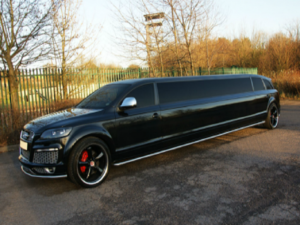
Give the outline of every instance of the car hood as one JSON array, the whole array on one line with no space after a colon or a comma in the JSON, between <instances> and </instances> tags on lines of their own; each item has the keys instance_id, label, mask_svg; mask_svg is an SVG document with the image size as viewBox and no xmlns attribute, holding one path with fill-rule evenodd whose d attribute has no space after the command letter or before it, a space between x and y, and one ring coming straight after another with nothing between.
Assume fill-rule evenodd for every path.
<instances>
[{"instance_id":1,"label":"car hood","mask_svg":"<svg viewBox=\"0 0 300 225\"><path fill-rule=\"evenodd\" d=\"M41 128L48 128L52 125L54 125L59 122L63 120L66 121L72 119L72 118L81 116L97 112L102 111L102 109L88 109L74 108L70 108L68 109L48 114L44 116L36 118L37 119L32 120L24 126L24 129L32 131L37 134ZM62 125L61 123L60 126Z\"/></svg>"}]
</instances>

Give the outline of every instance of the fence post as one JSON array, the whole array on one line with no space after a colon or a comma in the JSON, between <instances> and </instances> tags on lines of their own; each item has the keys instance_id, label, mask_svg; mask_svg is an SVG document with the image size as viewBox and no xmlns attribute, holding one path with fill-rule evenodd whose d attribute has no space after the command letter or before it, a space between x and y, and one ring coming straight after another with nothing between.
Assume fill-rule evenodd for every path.
<instances>
[{"instance_id":1,"label":"fence post","mask_svg":"<svg viewBox=\"0 0 300 225\"><path fill-rule=\"evenodd\" d=\"M202 73L201 75L202 72L202 68L200 67L199 67L199 74L201 77Z\"/></svg>"},{"instance_id":2,"label":"fence post","mask_svg":"<svg viewBox=\"0 0 300 225\"><path fill-rule=\"evenodd\" d=\"M100 68L97 67L97 71L98 83L98 88L100 88L100 70L99 72Z\"/></svg>"},{"instance_id":3,"label":"fence post","mask_svg":"<svg viewBox=\"0 0 300 225\"><path fill-rule=\"evenodd\" d=\"M141 70L139 66L138 71L138 75L140 79L141 77Z\"/></svg>"},{"instance_id":4,"label":"fence post","mask_svg":"<svg viewBox=\"0 0 300 225\"><path fill-rule=\"evenodd\" d=\"M174 68L172 66L172 77L174 77Z\"/></svg>"},{"instance_id":5,"label":"fence post","mask_svg":"<svg viewBox=\"0 0 300 225\"><path fill-rule=\"evenodd\" d=\"M225 74L224 67L222 67L222 73Z\"/></svg>"}]
</instances>

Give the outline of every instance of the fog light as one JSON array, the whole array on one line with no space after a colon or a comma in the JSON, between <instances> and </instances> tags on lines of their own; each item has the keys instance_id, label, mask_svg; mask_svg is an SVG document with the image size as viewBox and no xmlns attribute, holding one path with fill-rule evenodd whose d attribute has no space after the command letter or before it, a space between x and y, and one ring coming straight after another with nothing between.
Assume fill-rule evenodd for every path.
<instances>
[{"instance_id":1,"label":"fog light","mask_svg":"<svg viewBox=\"0 0 300 225\"><path fill-rule=\"evenodd\" d=\"M42 174L53 174L55 172L56 168L54 167L45 168L41 167L36 167L32 169L34 170L34 171L39 173Z\"/></svg>"},{"instance_id":2,"label":"fog light","mask_svg":"<svg viewBox=\"0 0 300 225\"><path fill-rule=\"evenodd\" d=\"M45 170L48 174L52 174L55 173L56 168L55 167L52 167L48 168L44 168Z\"/></svg>"}]
</instances>

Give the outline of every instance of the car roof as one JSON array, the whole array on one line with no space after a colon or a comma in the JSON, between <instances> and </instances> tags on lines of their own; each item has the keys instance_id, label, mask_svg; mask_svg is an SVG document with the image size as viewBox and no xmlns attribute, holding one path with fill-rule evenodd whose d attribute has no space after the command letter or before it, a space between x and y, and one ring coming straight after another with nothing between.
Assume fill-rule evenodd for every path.
<instances>
[{"instance_id":1,"label":"car roof","mask_svg":"<svg viewBox=\"0 0 300 225\"><path fill-rule=\"evenodd\" d=\"M271 80L270 78L264 76L253 74L230 74L226 75L212 75L194 76L174 77L168 77L152 78L148 78L132 79L124 80L115 82L115 84L120 83L125 84L129 84L136 85L146 83L158 83L167 82L182 81L201 80L221 79L243 78L248 77L253 77L262 78L266 79Z\"/></svg>"}]
</instances>

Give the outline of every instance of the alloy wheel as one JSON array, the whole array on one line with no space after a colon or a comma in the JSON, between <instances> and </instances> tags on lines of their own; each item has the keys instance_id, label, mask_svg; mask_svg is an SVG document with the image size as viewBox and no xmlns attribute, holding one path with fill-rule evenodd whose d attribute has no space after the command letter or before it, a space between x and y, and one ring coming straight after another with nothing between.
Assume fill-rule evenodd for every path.
<instances>
[{"instance_id":1,"label":"alloy wheel","mask_svg":"<svg viewBox=\"0 0 300 225\"><path fill-rule=\"evenodd\" d=\"M276 105L273 105L271 109L269 110L270 124L273 128L277 127L279 119L278 109L277 109Z\"/></svg>"},{"instance_id":2,"label":"alloy wheel","mask_svg":"<svg viewBox=\"0 0 300 225\"><path fill-rule=\"evenodd\" d=\"M78 166L77 168L79 177L82 182L88 185L93 185L99 183L105 177L108 170L108 156L106 152L102 147L102 146L95 145L91 145L84 149L83 149L78 160Z\"/></svg>"}]
</instances>

